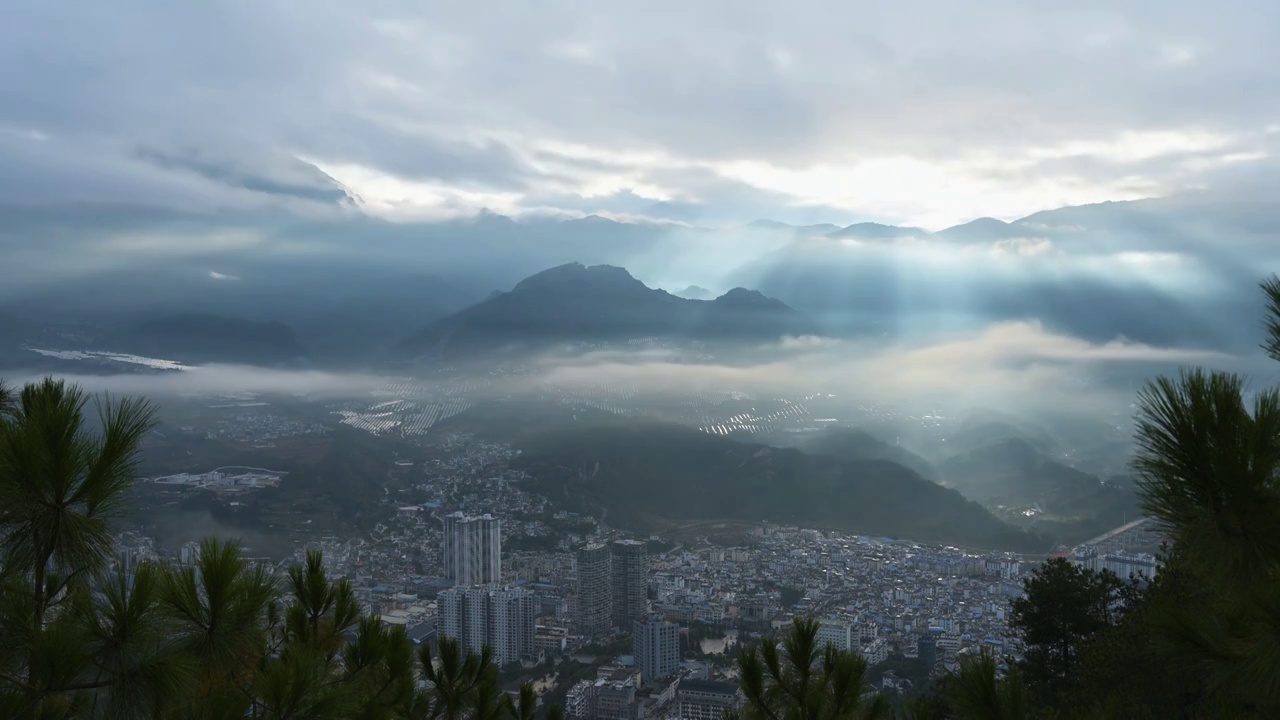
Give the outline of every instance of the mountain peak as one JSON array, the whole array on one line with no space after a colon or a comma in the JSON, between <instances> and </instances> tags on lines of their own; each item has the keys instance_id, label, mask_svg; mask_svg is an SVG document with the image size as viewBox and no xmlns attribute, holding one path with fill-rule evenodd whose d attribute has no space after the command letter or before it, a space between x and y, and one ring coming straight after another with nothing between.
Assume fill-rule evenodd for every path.
<instances>
[{"instance_id":1,"label":"mountain peak","mask_svg":"<svg viewBox=\"0 0 1280 720\"><path fill-rule=\"evenodd\" d=\"M979 241L998 240L1022 234L1022 230L1016 226L992 217L981 217L971 221L944 229L936 234L941 237L969 241Z\"/></svg>"},{"instance_id":2,"label":"mountain peak","mask_svg":"<svg viewBox=\"0 0 1280 720\"><path fill-rule=\"evenodd\" d=\"M692 300L705 300L711 298L711 292L705 288L695 285L691 285L673 294L679 297Z\"/></svg>"},{"instance_id":3,"label":"mountain peak","mask_svg":"<svg viewBox=\"0 0 1280 720\"><path fill-rule=\"evenodd\" d=\"M770 219L757 219L747 224L747 227L758 229L773 230L791 230L795 227L786 223Z\"/></svg>"},{"instance_id":4,"label":"mountain peak","mask_svg":"<svg viewBox=\"0 0 1280 720\"><path fill-rule=\"evenodd\" d=\"M854 238L874 240L889 240L901 237L922 237L928 235L927 231L914 227L903 227L871 222L862 222L850 225L836 231L828 233L828 237L839 238Z\"/></svg>"},{"instance_id":5,"label":"mountain peak","mask_svg":"<svg viewBox=\"0 0 1280 720\"><path fill-rule=\"evenodd\" d=\"M586 225L607 226L621 224L614 220L596 214L592 214L579 218L574 218L565 222L581 225Z\"/></svg>"},{"instance_id":6,"label":"mountain peak","mask_svg":"<svg viewBox=\"0 0 1280 720\"><path fill-rule=\"evenodd\" d=\"M768 297L758 291L740 287L736 287L712 301L718 305L741 308L780 310L791 310L788 306L779 300Z\"/></svg>"},{"instance_id":7,"label":"mountain peak","mask_svg":"<svg viewBox=\"0 0 1280 720\"><path fill-rule=\"evenodd\" d=\"M1010 224L999 219L983 216L967 222L956 225L941 231L940 234L966 229L973 230L1000 230L1009 227Z\"/></svg>"},{"instance_id":8,"label":"mountain peak","mask_svg":"<svg viewBox=\"0 0 1280 720\"><path fill-rule=\"evenodd\" d=\"M488 208L483 208L469 220L471 225L490 228L508 228L517 225L516 221L510 217L494 211Z\"/></svg>"},{"instance_id":9,"label":"mountain peak","mask_svg":"<svg viewBox=\"0 0 1280 720\"><path fill-rule=\"evenodd\" d=\"M608 342L626 339L661 337L723 342L773 340L788 335L813 334L813 326L783 303L752 290L737 287L712 301L679 298L664 290L650 288L621 267L606 265L588 266L574 262L545 270L521 281L513 290L436 321L401 345L405 353L475 353L564 342Z\"/></svg>"},{"instance_id":10,"label":"mountain peak","mask_svg":"<svg viewBox=\"0 0 1280 720\"><path fill-rule=\"evenodd\" d=\"M573 262L542 271L526 278L516 285L512 292L523 292L549 290L559 291L572 290L583 290L598 291L619 290L634 291L638 289L649 290L644 284L632 276L625 268L608 265L585 266L581 263Z\"/></svg>"}]
</instances>

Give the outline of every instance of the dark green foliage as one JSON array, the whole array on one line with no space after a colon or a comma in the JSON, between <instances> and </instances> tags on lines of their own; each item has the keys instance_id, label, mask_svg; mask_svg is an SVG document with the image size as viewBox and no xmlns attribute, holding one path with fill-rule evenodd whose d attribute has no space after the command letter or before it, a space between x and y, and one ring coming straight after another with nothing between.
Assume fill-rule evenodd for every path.
<instances>
[{"instance_id":1,"label":"dark green foliage","mask_svg":"<svg viewBox=\"0 0 1280 720\"><path fill-rule=\"evenodd\" d=\"M911 681L913 688L918 692L927 687L933 668L927 665L926 659L915 657L907 657L901 653L893 653L883 662L873 666L869 670L869 678L873 685L878 685L886 673L892 673L898 678Z\"/></svg>"},{"instance_id":2,"label":"dark green foliage","mask_svg":"<svg viewBox=\"0 0 1280 720\"><path fill-rule=\"evenodd\" d=\"M817 639L818 621L799 617L794 621L790 632L780 640L767 639L740 656L738 663L741 689L746 701L741 716L744 720L868 720L890 717L890 709L884 697L869 692L865 681L867 670L866 662L857 654L839 651L832 645L819 645Z\"/></svg>"},{"instance_id":3,"label":"dark green foliage","mask_svg":"<svg viewBox=\"0 0 1280 720\"><path fill-rule=\"evenodd\" d=\"M1030 701L1026 687L1017 669L1013 669L1005 678L998 677L996 660L988 654L961 659L959 671L953 675L947 689L947 696L958 720L1022 720L1029 717Z\"/></svg>"},{"instance_id":4,"label":"dark green foliage","mask_svg":"<svg viewBox=\"0 0 1280 720\"><path fill-rule=\"evenodd\" d=\"M1179 379L1157 378L1141 393L1138 426L1139 453L1135 462L1144 509L1158 520L1200 567L1217 571L1225 580L1273 571L1280 556L1280 494L1275 483L1280 467L1280 389L1258 391L1250 408L1243 398L1244 382L1239 376L1196 369L1184 373Z\"/></svg>"},{"instance_id":5,"label":"dark green foliage","mask_svg":"<svg viewBox=\"0 0 1280 720\"><path fill-rule=\"evenodd\" d=\"M1280 715L1280 486L1280 390L1260 390L1247 402L1242 377L1192 368L1176 378L1157 377L1139 394L1135 467L1141 504L1171 541L1159 574L1144 592L1120 592L1125 615L1117 620L1098 610L1099 580L1053 563L1028 584L1028 599L1015 603L1014 623L1028 643L1026 670L1036 704L1061 716L1135 718L1260 718ZM1273 277L1262 285L1268 304L1266 352L1280 361L1280 281Z\"/></svg>"},{"instance_id":6,"label":"dark green foliage","mask_svg":"<svg viewBox=\"0 0 1280 720\"><path fill-rule=\"evenodd\" d=\"M491 656L464 654L455 642L443 640L438 664L426 648L418 656L402 629L385 627L377 618L362 615L349 583L329 581L317 552L279 578L267 566L250 566L235 543L206 540L191 567L140 566L109 571L112 546L107 523L120 509L121 494L132 479L139 438L152 426L150 407L139 402L102 403L98 433L89 430L83 411L87 398L78 388L49 380L26 388L15 397L0 385L0 614L0 718L322 719L531 720L537 712L531 687L523 687L518 702L503 699ZM435 684L425 692L416 686L419 673Z\"/></svg>"},{"instance_id":7,"label":"dark green foliage","mask_svg":"<svg viewBox=\"0 0 1280 720\"><path fill-rule=\"evenodd\" d=\"M965 451L947 459L938 465L938 472L945 484L986 505L1035 506L1043 512L1034 519L1046 534L1055 533L1055 541L1072 544L1094 537L1138 515L1137 499L1129 487L1104 483L1097 477L1057 461L1044 449L1021 437L1009 437L968 447Z\"/></svg>"},{"instance_id":8,"label":"dark green foliage","mask_svg":"<svg viewBox=\"0 0 1280 720\"><path fill-rule=\"evenodd\" d=\"M448 429L477 431L522 449L517 466L533 477L533 487L550 496L580 501L584 510L608 509L609 524L644 532L696 521L781 522L985 548L1017 548L1043 551L1047 544L1035 535L1012 528L955 491L943 488L888 460L849 460L730 440L678 424L520 403L496 403L479 407L448 421Z\"/></svg>"},{"instance_id":9,"label":"dark green foliage","mask_svg":"<svg viewBox=\"0 0 1280 720\"><path fill-rule=\"evenodd\" d=\"M1266 338L1262 347L1272 359L1280 361L1280 278L1274 275L1262 282L1262 287L1266 301Z\"/></svg>"},{"instance_id":10,"label":"dark green foliage","mask_svg":"<svg viewBox=\"0 0 1280 720\"><path fill-rule=\"evenodd\" d=\"M1028 681L1038 694L1041 702L1053 702L1053 695L1074 683L1082 645L1099 632L1117 622L1125 604L1126 584L1110 572L1095 572L1078 567L1068 560L1057 558L1044 563L1024 583L1026 597L1013 600L1010 627L1021 635L1025 644L1025 669Z\"/></svg>"},{"instance_id":11,"label":"dark green foliage","mask_svg":"<svg viewBox=\"0 0 1280 720\"><path fill-rule=\"evenodd\" d=\"M1225 373L1191 370L1176 379L1158 378L1140 395L1136 468L1143 507L1162 524L1174 545L1182 589L1174 600L1152 609L1150 621L1163 649L1178 668L1203 673L1205 695L1240 699L1243 709L1280 714L1280 409L1280 389L1261 389L1247 404L1241 377ZM1267 301L1267 338L1262 347L1274 358L1280 359L1280 280L1274 277L1262 284Z\"/></svg>"},{"instance_id":12,"label":"dark green foliage","mask_svg":"<svg viewBox=\"0 0 1280 720\"><path fill-rule=\"evenodd\" d=\"M770 444L791 446L810 454L831 456L844 460L886 460L908 468L927 480L938 481L937 470L924 458L899 445L888 443L862 429L841 427L830 427L816 433L795 434L791 433L779 433L779 437L769 439Z\"/></svg>"}]
</instances>

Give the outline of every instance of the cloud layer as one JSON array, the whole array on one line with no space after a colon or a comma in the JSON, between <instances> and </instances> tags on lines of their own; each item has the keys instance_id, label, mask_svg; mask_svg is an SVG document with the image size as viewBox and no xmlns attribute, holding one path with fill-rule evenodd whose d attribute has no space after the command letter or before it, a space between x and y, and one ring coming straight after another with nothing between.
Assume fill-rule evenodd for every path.
<instances>
[{"instance_id":1,"label":"cloud layer","mask_svg":"<svg viewBox=\"0 0 1280 720\"><path fill-rule=\"evenodd\" d=\"M1270 159L1280 138L1280 98L1262 89L1280 85L1280 58L1268 31L1280 22L1280 9L1253 0L1044 4L998 0L978 8L935 0L882 4L818 1L786 6L766 2L542 3L490 6L483 3L225 1L174 6L139 0L65 8L36 0L15 0L1 29L0 120L0 195L11 201L110 201L206 208L355 205L391 218L442 218L488 208L511 213L550 209L655 216L714 223L768 215L799 222L877 219L937 228L984 214L1010 219L1052 206L1137 198L1276 175Z\"/></svg>"},{"instance_id":2,"label":"cloud layer","mask_svg":"<svg viewBox=\"0 0 1280 720\"><path fill-rule=\"evenodd\" d=\"M1191 365L1237 370L1257 368L1234 357L1214 352L1163 349L1126 341L1093 343L1047 331L1037 323L1000 323L972 332L955 333L907 343L851 342L820 338L792 338L740 364L692 362L664 353L602 352L571 358L544 358L538 380L552 385L577 386L624 384L672 390L730 388L753 392L830 393L892 406L955 411L978 405L1020 411L1088 412L1128 407L1136 384L1142 377Z\"/></svg>"},{"instance_id":3,"label":"cloud layer","mask_svg":"<svg viewBox=\"0 0 1280 720\"><path fill-rule=\"evenodd\" d=\"M570 389L628 385L646 392L729 391L800 396L816 393L832 394L860 402L955 412L975 405L1020 411L1090 412L1127 407L1141 378L1191 365L1258 373L1259 380L1275 379L1269 365L1216 352L1166 349L1125 341L1093 343L1047 331L1035 322L998 323L976 331L941 334L908 342L849 341L812 337L788 338L777 344L750 348L713 360L664 349L617 349L569 355L545 355L533 360L527 372L492 382L487 392L500 396L555 387ZM305 396L317 400L369 398L372 390L400 378L382 374L286 370L234 365L206 365L157 374L63 375L91 391L165 398L246 393ZM5 378L10 385L37 380L40 373L17 371Z\"/></svg>"}]
</instances>

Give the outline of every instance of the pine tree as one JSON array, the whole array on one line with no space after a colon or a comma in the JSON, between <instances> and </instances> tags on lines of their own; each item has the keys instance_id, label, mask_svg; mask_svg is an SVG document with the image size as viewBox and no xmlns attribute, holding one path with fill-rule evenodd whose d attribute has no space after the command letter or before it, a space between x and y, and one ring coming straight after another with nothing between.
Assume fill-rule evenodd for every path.
<instances>
[{"instance_id":1,"label":"pine tree","mask_svg":"<svg viewBox=\"0 0 1280 720\"><path fill-rule=\"evenodd\" d=\"M819 643L817 639L818 622L812 619L798 618L793 621L790 632L780 641L766 640L741 655L738 662L740 685L747 702L740 716L746 720L872 720L889 717L890 709L884 698L869 691L866 681L867 664L861 656Z\"/></svg>"}]
</instances>

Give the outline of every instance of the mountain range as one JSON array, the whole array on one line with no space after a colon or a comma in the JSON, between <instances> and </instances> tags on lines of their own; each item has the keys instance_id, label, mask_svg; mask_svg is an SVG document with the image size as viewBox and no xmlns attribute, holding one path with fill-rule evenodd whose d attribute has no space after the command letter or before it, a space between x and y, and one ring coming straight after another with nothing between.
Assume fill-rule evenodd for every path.
<instances>
[{"instance_id":1,"label":"mountain range","mask_svg":"<svg viewBox=\"0 0 1280 720\"><path fill-rule=\"evenodd\" d=\"M1251 352L1261 316L1255 285L1271 266L1280 267L1280 220L1269 205L1185 197L1065 207L1008 222L987 217L934 232L880 223L796 225L766 220L733 227L707 228L662 221L623 222L597 216L508 218L493 213L442 222L389 222L361 214L345 191L296 176L297 194L322 193L343 210L311 217L278 210L197 213L140 206L0 206L0 258L0 311L34 326L24 337L43 336L51 323L130 327L167 315L205 314L287 324L320 362L359 363L403 342L406 336L547 268L573 263L623 267L650 286L668 288L690 298L711 299L699 289L751 288L779 300L832 332L859 331L896 339L978 328L997 321L1035 321L1054 332L1100 342L1123 338L1155 345ZM185 163L199 173L207 158L153 157L152 162Z\"/></svg>"},{"instance_id":2,"label":"mountain range","mask_svg":"<svg viewBox=\"0 0 1280 720\"><path fill-rule=\"evenodd\" d=\"M512 345L542 347L552 343L613 341L649 337L670 337L712 342L772 340L813 330L804 317L780 301L744 288L735 288L712 300L690 300L645 285L621 267L572 263L542 271L517 283L510 292L498 293L477 304L435 321L400 345L406 355L456 355L498 350Z\"/></svg>"},{"instance_id":3,"label":"mountain range","mask_svg":"<svg viewBox=\"0 0 1280 720\"><path fill-rule=\"evenodd\" d=\"M682 425L645 418L630 418L595 410L538 403L498 402L478 406L445 422L441 430L470 432L513 445L522 451L515 465L530 475L531 490L577 503L584 512L604 512L609 524L640 532L677 529L710 522L756 523L762 520L979 548L1016 548L1030 552L1046 550L1047 539L1004 523L977 504L891 460L854 456L838 457L727 439Z\"/></svg>"},{"instance_id":4,"label":"mountain range","mask_svg":"<svg viewBox=\"0 0 1280 720\"><path fill-rule=\"evenodd\" d=\"M1140 511L1132 483L1121 477L1105 481L1093 473L1069 465L1062 457L1059 442L1034 424L979 414L963 419L951 433L930 443L919 437L913 440L932 460L902 445L886 442L863 428L834 426L812 433L781 433L755 438L739 437L739 441L794 448L810 455L823 455L846 461L885 461L894 463L982 505L1009 524L1033 531L1056 544L1074 545L1138 516Z\"/></svg>"},{"instance_id":5,"label":"mountain range","mask_svg":"<svg viewBox=\"0 0 1280 720\"><path fill-rule=\"evenodd\" d=\"M207 314L166 315L137 325L109 337L107 349L182 361L195 364L212 362L266 365L295 364L308 361L310 354L289 327L279 322L260 322Z\"/></svg>"}]
</instances>

